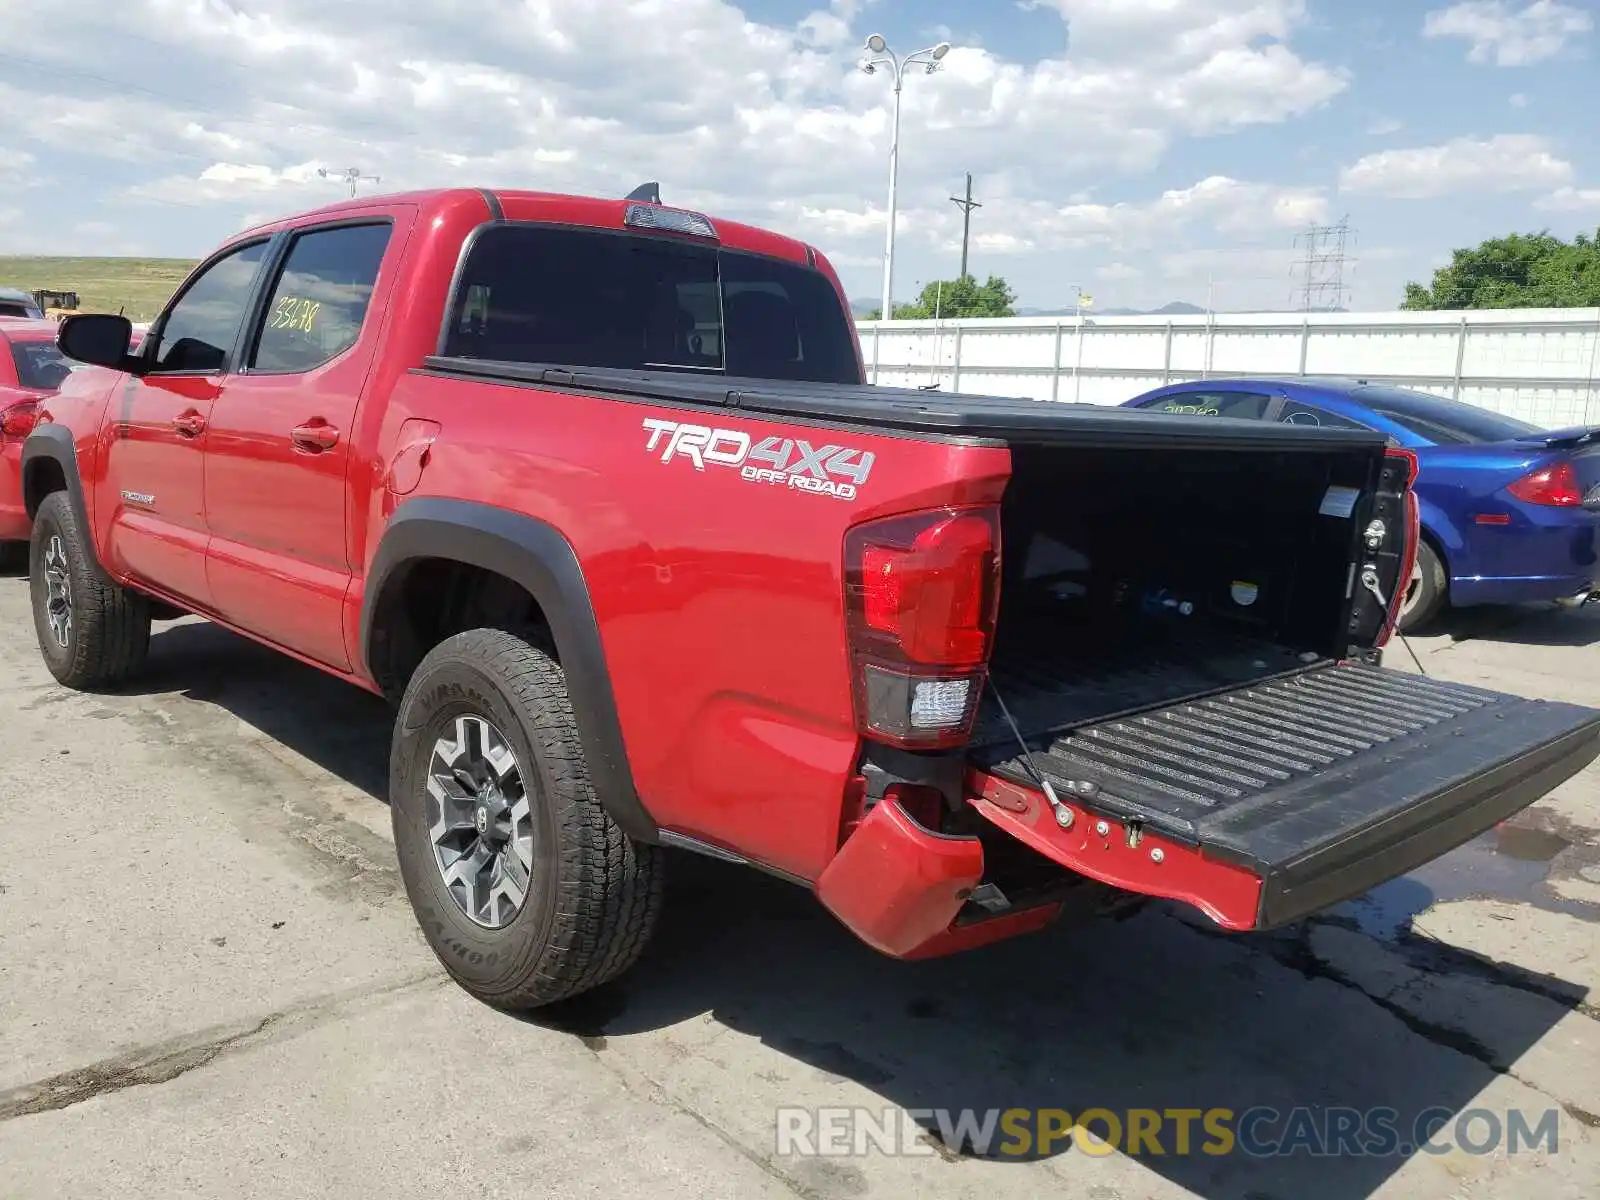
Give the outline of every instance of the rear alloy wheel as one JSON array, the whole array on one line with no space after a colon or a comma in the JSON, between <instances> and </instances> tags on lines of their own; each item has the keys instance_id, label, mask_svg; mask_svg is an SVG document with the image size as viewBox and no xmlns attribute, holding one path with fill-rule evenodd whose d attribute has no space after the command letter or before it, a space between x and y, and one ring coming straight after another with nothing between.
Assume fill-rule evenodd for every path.
<instances>
[{"instance_id":1,"label":"rear alloy wheel","mask_svg":"<svg viewBox=\"0 0 1600 1200\"><path fill-rule=\"evenodd\" d=\"M435 740L428 769L429 819L436 867L449 894L469 920L488 929L502 929L523 909L534 863L531 811L522 768L504 735L482 716L457 716L452 732Z\"/></svg>"},{"instance_id":2,"label":"rear alloy wheel","mask_svg":"<svg viewBox=\"0 0 1600 1200\"><path fill-rule=\"evenodd\" d=\"M533 1009L590 990L620 975L634 963L654 931L663 892L660 850L626 836L593 791L561 667L543 631L510 632L482 627L452 636L429 652L410 679L397 714L390 759L391 814L402 881L423 933L444 967L467 992L501 1009Z\"/></svg>"},{"instance_id":3,"label":"rear alloy wheel","mask_svg":"<svg viewBox=\"0 0 1600 1200\"><path fill-rule=\"evenodd\" d=\"M1413 569L1403 592L1397 628L1402 633L1408 633L1424 626L1438 615L1446 600L1447 586L1443 565L1437 554L1425 539L1419 542Z\"/></svg>"}]
</instances>

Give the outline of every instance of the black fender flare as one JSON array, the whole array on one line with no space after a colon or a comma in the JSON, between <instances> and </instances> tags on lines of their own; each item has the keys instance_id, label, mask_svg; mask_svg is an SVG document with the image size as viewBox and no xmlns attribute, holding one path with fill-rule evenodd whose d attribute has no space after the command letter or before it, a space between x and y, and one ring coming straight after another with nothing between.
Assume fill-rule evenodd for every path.
<instances>
[{"instance_id":1,"label":"black fender flare","mask_svg":"<svg viewBox=\"0 0 1600 1200\"><path fill-rule=\"evenodd\" d=\"M69 500L88 546L91 565L104 581L112 582L101 561L93 530L89 521L73 435L66 426L51 422L36 425L24 441L21 452L21 479L25 509L30 520L34 519L46 493L38 485L42 464L47 461L55 463L62 474Z\"/></svg>"},{"instance_id":2,"label":"black fender flare","mask_svg":"<svg viewBox=\"0 0 1600 1200\"><path fill-rule=\"evenodd\" d=\"M510 578L532 596L543 612L560 659L592 784L607 812L632 839L653 844L660 841L659 829L635 789L593 605L575 550L560 531L542 520L489 504L423 496L403 502L387 522L367 576L361 616L361 644L366 676L381 684L373 668L375 616L388 586L409 563L423 558L456 561Z\"/></svg>"}]
</instances>

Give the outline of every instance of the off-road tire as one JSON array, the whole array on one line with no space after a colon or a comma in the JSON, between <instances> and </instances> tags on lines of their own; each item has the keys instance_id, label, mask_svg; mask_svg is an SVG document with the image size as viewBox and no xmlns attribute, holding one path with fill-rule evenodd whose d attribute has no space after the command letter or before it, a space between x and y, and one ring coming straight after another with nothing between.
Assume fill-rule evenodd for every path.
<instances>
[{"instance_id":1,"label":"off-road tire","mask_svg":"<svg viewBox=\"0 0 1600 1200\"><path fill-rule=\"evenodd\" d=\"M392 821L401 876L414 913L431 948L450 975L469 993L500 1010L525 1011L575 996L616 978L635 963L655 929L661 904L663 879L661 850L630 839L604 809L592 788L562 670L542 631L479 628L452 636L433 649L415 671L401 700L392 739L389 784ZM463 714L486 719L502 734L518 762L531 811L532 867L523 907L502 928L488 929L469 918L447 888L436 860L429 825L428 774L435 743Z\"/></svg>"},{"instance_id":2,"label":"off-road tire","mask_svg":"<svg viewBox=\"0 0 1600 1200\"><path fill-rule=\"evenodd\" d=\"M48 670L61 685L78 690L94 690L114 686L128 680L143 667L148 654L151 625L149 599L104 577L97 569L93 550L65 491L58 491L46 496L35 515L30 546L30 592L37 639ZM59 539L66 558L66 576L70 583L70 623L65 646L60 645L50 625L46 559L53 539Z\"/></svg>"},{"instance_id":3,"label":"off-road tire","mask_svg":"<svg viewBox=\"0 0 1600 1200\"><path fill-rule=\"evenodd\" d=\"M1426 539L1420 539L1417 550L1416 565L1419 575L1415 600L1410 610L1406 611L1403 606L1397 626L1399 632L1407 634L1424 628L1439 616L1448 599L1448 580L1440 557ZM1409 587L1409 581L1401 581L1402 589Z\"/></svg>"}]
</instances>

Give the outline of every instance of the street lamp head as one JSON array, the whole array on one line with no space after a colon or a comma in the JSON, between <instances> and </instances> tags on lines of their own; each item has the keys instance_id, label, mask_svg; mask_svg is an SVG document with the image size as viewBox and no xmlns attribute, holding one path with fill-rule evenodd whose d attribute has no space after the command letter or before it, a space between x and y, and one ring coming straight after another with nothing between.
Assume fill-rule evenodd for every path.
<instances>
[{"instance_id":1,"label":"street lamp head","mask_svg":"<svg viewBox=\"0 0 1600 1200\"><path fill-rule=\"evenodd\" d=\"M932 57L936 62L941 60L947 55L951 48L949 42L942 42L932 49Z\"/></svg>"},{"instance_id":2,"label":"street lamp head","mask_svg":"<svg viewBox=\"0 0 1600 1200\"><path fill-rule=\"evenodd\" d=\"M866 48L870 51L875 54L884 52L887 48L887 43L882 35L874 33L868 37L866 44Z\"/></svg>"}]
</instances>

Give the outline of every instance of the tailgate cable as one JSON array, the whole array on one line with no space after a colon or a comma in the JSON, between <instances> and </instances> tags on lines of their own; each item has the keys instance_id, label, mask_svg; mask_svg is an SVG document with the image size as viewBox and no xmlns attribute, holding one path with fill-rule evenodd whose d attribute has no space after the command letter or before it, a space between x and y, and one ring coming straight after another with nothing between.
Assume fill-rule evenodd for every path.
<instances>
[{"instance_id":1,"label":"tailgate cable","mask_svg":"<svg viewBox=\"0 0 1600 1200\"><path fill-rule=\"evenodd\" d=\"M1032 752L990 675L985 678L989 688L999 705L1002 715L1021 748L1023 758L1030 773L1047 799L1053 811L1057 824L1064 829L1072 827L1074 817L1072 811L1060 801L1051 784L1036 764ZM1091 796L1097 789L1093 783L1086 781L1072 789Z\"/></svg>"},{"instance_id":2,"label":"tailgate cable","mask_svg":"<svg viewBox=\"0 0 1600 1200\"><path fill-rule=\"evenodd\" d=\"M1386 613L1389 609L1389 603L1382 592L1376 569L1369 564L1361 571L1360 582L1378 601ZM1397 630L1397 634L1422 675L1426 676L1428 673L1405 635Z\"/></svg>"}]
</instances>

